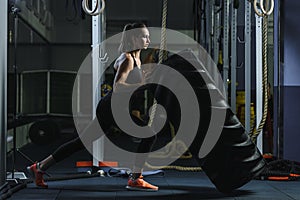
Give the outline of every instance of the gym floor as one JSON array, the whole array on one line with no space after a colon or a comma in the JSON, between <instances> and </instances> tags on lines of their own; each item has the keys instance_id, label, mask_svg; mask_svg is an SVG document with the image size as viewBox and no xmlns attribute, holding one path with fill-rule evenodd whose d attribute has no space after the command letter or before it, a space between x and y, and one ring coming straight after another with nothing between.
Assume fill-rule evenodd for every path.
<instances>
[{"instance_id":1,"label":"gym floor","mask_svg":"<svg viewBox=\"0 0 300 200\"><path fill-rule=\"evenodd\" d=\"M231 194L223 194L217 191L212 183L208 179L203 172L185 172L171 171L167 170L164 177L149 177L146 179L155 184L160 186L160 190L157 192L145 192L127 191L125 187L127 179L118 177L99 177L84 179L77 179L61 181L48 182L50 188L46 189L42 189L36 188L34 184L28 184L26 189L21 190L13 195L10 199L43 199L48 200L61 199L103 199L107 200L144 199L150 199L154 200L163 199L170 199L174 200L179 199L249 199L270 199L275 200L296 199L300 199L300 194L299 190L300 186L300 181L290 182L275 182L254 180Z\"/></svg>"},{"instance_id":2,"label":"gym floor","mask_svg":"<svg viewBox=\"0 0 300 200\"><path fill-rule=\"evenodd\" d=\"M56 200L71 199L103 199L107 200L112 199L116 200L133 199L151 199L155 200L162 199L234 199L273 199L283 200L290 199L300 199L300 180L292 181L278 181L254 180L230 194L224 194L218 191L205 174L204 172L186 172L171 170L165 170L163 175L161 174L149 176L144 179L159 186L160 190L157 192L147 192L127 191L125 187L128 179L124 177L95 177L75 179L52 181L48 181L49 189L37 188L34 183L29 181L26 188L20 190L12 195L9 199L15 200L32 199ZM74 154L65 160L57 164L48 171L51 177L66 177L78 174L78 170L75 166L76 161L89 159L90 155L84 150ZM31 143L25 146L20 149L22 153L27 155L34 160L39 160L52 152L55 148L66 140L70 139L71 135L64 135L61 140L53 144L45 145L36 145ZM21 171L25 169L31 163L18 153L16 157L16 168ZM8 165L11 159L8 156Z\"/></svg>"}]
</instances>

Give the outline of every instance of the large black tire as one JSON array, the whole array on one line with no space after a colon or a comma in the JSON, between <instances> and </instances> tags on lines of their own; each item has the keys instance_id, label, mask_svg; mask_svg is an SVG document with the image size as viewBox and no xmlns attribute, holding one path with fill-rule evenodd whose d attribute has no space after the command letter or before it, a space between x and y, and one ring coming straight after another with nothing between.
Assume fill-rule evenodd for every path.
<instances>
[{"instance_id":1,"label":"large black tire","mask_svg":"<svg viewBox=\"0 0 300 200\"><path fill-rule=\"evenodd\" d=\"M252 141L249 136L240 122L230 109L228 109L224 127L220 137L217 143L213 149L202 161L202 168L207 175L214 184L218 190L222 192L227 193L244 185L250 181L260 173L261 173L266 165L266 163L256 146Z\"/></svg>"},{"instance_id":2,"label":"large black tire","mask_svg":"<svg viewBox=\"0 0 300 200\"><path fill-rule=\"evenodd\" d=\"M199 151L207 132L208 125L210 121L205 119L210 119L212 104L208 91L212 92L218 95L222 103L213 109L221 109L226 110L226 116L224 125L219 139L217 143L209 154L200 160L201 166L209 178L219 191L227 193L242 186L250 181L264 169L266 163L261 154L238 119L233 113L219 90L218 92L218 87L211 87L211 85L216 86L210 75L206 72L206 68L204 67L200 74L194 66L196 65L200 67L203 66L191 51L187 50L171 56L163 64L169 66L183 74L190 83L196 93L201 111L201 119L199 123L199 129L196 137L189 150L195 155L198 156ZM167 112L170 111L171 121L176 122L181 121L175 118L180 118L180 113L174 113L174 99L166 96L167 92L161 92L158 86L157 97L162 95L166 102L165 103ZM171 80L176 86L176 80ZM208 84L207 80L212 80ZM210 83L210 87L206 86ZM207 88L214 88L213 90Z\"/></svg>"}]
</instances>

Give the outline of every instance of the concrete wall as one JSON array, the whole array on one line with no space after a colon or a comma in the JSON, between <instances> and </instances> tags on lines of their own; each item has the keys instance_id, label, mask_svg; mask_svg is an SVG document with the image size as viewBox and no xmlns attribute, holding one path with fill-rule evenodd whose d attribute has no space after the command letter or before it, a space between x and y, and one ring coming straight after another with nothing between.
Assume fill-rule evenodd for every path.
<instances>
[{"instance_id":1,"label":"concrete wall","mask_svg":"<svg viewBox=\"0 0 300 200\"><path fill-rule=\"evenodd\" d=\"M300 70L299 58L300 52L300 41L299 37L300 33L299 19L300 15L299 11L300 9L300 1L284 1L283 12L284 10L284 35L283 42L284 40L283 53L283 71L284 75L283 90L283 110L284 108L283 117L283 137L284 141L283 146L283 155L285 159L295 160L300 161L300 147L299 143L300 139L300 127L299 118L300 108L299 104L300 94L300 78L299 80Z\"/></svg>"}]
</instances>

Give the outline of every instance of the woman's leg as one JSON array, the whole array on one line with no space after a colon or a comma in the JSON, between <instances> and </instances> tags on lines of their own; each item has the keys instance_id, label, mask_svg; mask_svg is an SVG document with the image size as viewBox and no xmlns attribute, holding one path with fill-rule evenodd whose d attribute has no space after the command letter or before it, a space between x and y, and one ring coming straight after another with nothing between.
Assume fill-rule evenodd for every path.
<instances>
[{"instance_id":1,"label":"woman's leg","mask_svg":"<svg viewBox=\"0 0 300 200\"><path fill-rule=\"evenodd\" d=\"M62 145L57 149L49 156L43 160L39 162L39 168L43 171L45 171L54 164L61 161L70 156L74 153L84 149L84 146L80 138L78 137L77 137L72 140Z\"/></svg>"},{"instance_id":2,"label":"woman's leg","mask_svg":"<svg viewBox=\"0 0 300 200\"><path fill-rule=\"evenodd\" d=\"M36 185L42 187L47 188L47 184L44 182L43 175L44 175L46 170L50 167L56 163L61 161L68 157L74 153L86 148L81 140L82 137L86 137L90 141L90 145L95 140L102 136L101 134L95 133L95 131L97 131L98 122L97 120L93 120L83 132L80 136L79 138L79 136L70 141L63 144L56 150L50 155L41 161L34 164L27 168L33 173L35 177L35 181Z\"/></svg>"},{"instance_id":3,"label":"woman's leg","mask_svg":"<svg viewBox=\"0 0 300 200\"><path fill-rule=\"evenodd\" d=\"M131 173L128 180L128 184L126 188L130 190L134 190L153 191L157 191L158 187L148 183L147 182L143 180L142 174L145 163L148 156L144 153L148 153L152 150L157 137L155 134L154 136L147 138L143 138L140 143L138 147L136 156L135 160L135 164ZM151 128L148 129L151 131Z\"/></svg>"}]
</instances>

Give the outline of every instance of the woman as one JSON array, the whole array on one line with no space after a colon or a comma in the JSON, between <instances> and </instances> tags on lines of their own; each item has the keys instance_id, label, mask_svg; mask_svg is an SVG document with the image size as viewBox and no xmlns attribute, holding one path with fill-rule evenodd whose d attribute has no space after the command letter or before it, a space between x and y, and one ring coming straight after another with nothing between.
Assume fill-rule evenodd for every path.
<instances>
[{"instance_id":1,"label":"woman","mask_svg":"<svg viewBox=\"0 0 300 200\"><path fill-rule=\"evenodd\" d=\"M134 87L142 86L144 82L144 77L142 72L140 54L142 49L147 49L150 43L149 35L149 31L145 25L141 23L135 23L133 24L127 24L124 28L120 45L119 50L121 54L114 64L115 74L113 90L116 93L120 93L129 90ZM37 186L46 188L48 187L43 178L44 173L49 167L85 147L79 137L78 137L59 147L54 153L43 160L32 165L28 168L35 176L35 182ZM136 162L131 174L130 175L128 181L127 189L132 190L157 191L158 187L152 185L143 180L142 174L143 166L145 162L145 158L137 154ZM113 120L107 120L107 118L112 118L111 111L107 109L110 108L110 99L108 104L104 102L109 98L100 102L97 108L97 119L105 133L111 126L115 125ZM129 111L130 109L132 115L136 118L141 119L140 112L140 107L143 101L143 96L140 91L134 94L133 102L131 100ZM153 137L142 139L138 147L137 152L142 152L142 153L151 151L151 150L156 138L154 135ZM85 134L92 130L96 120L94 120L88 128L82 133Z\"/></svg>"}]
</instances>

